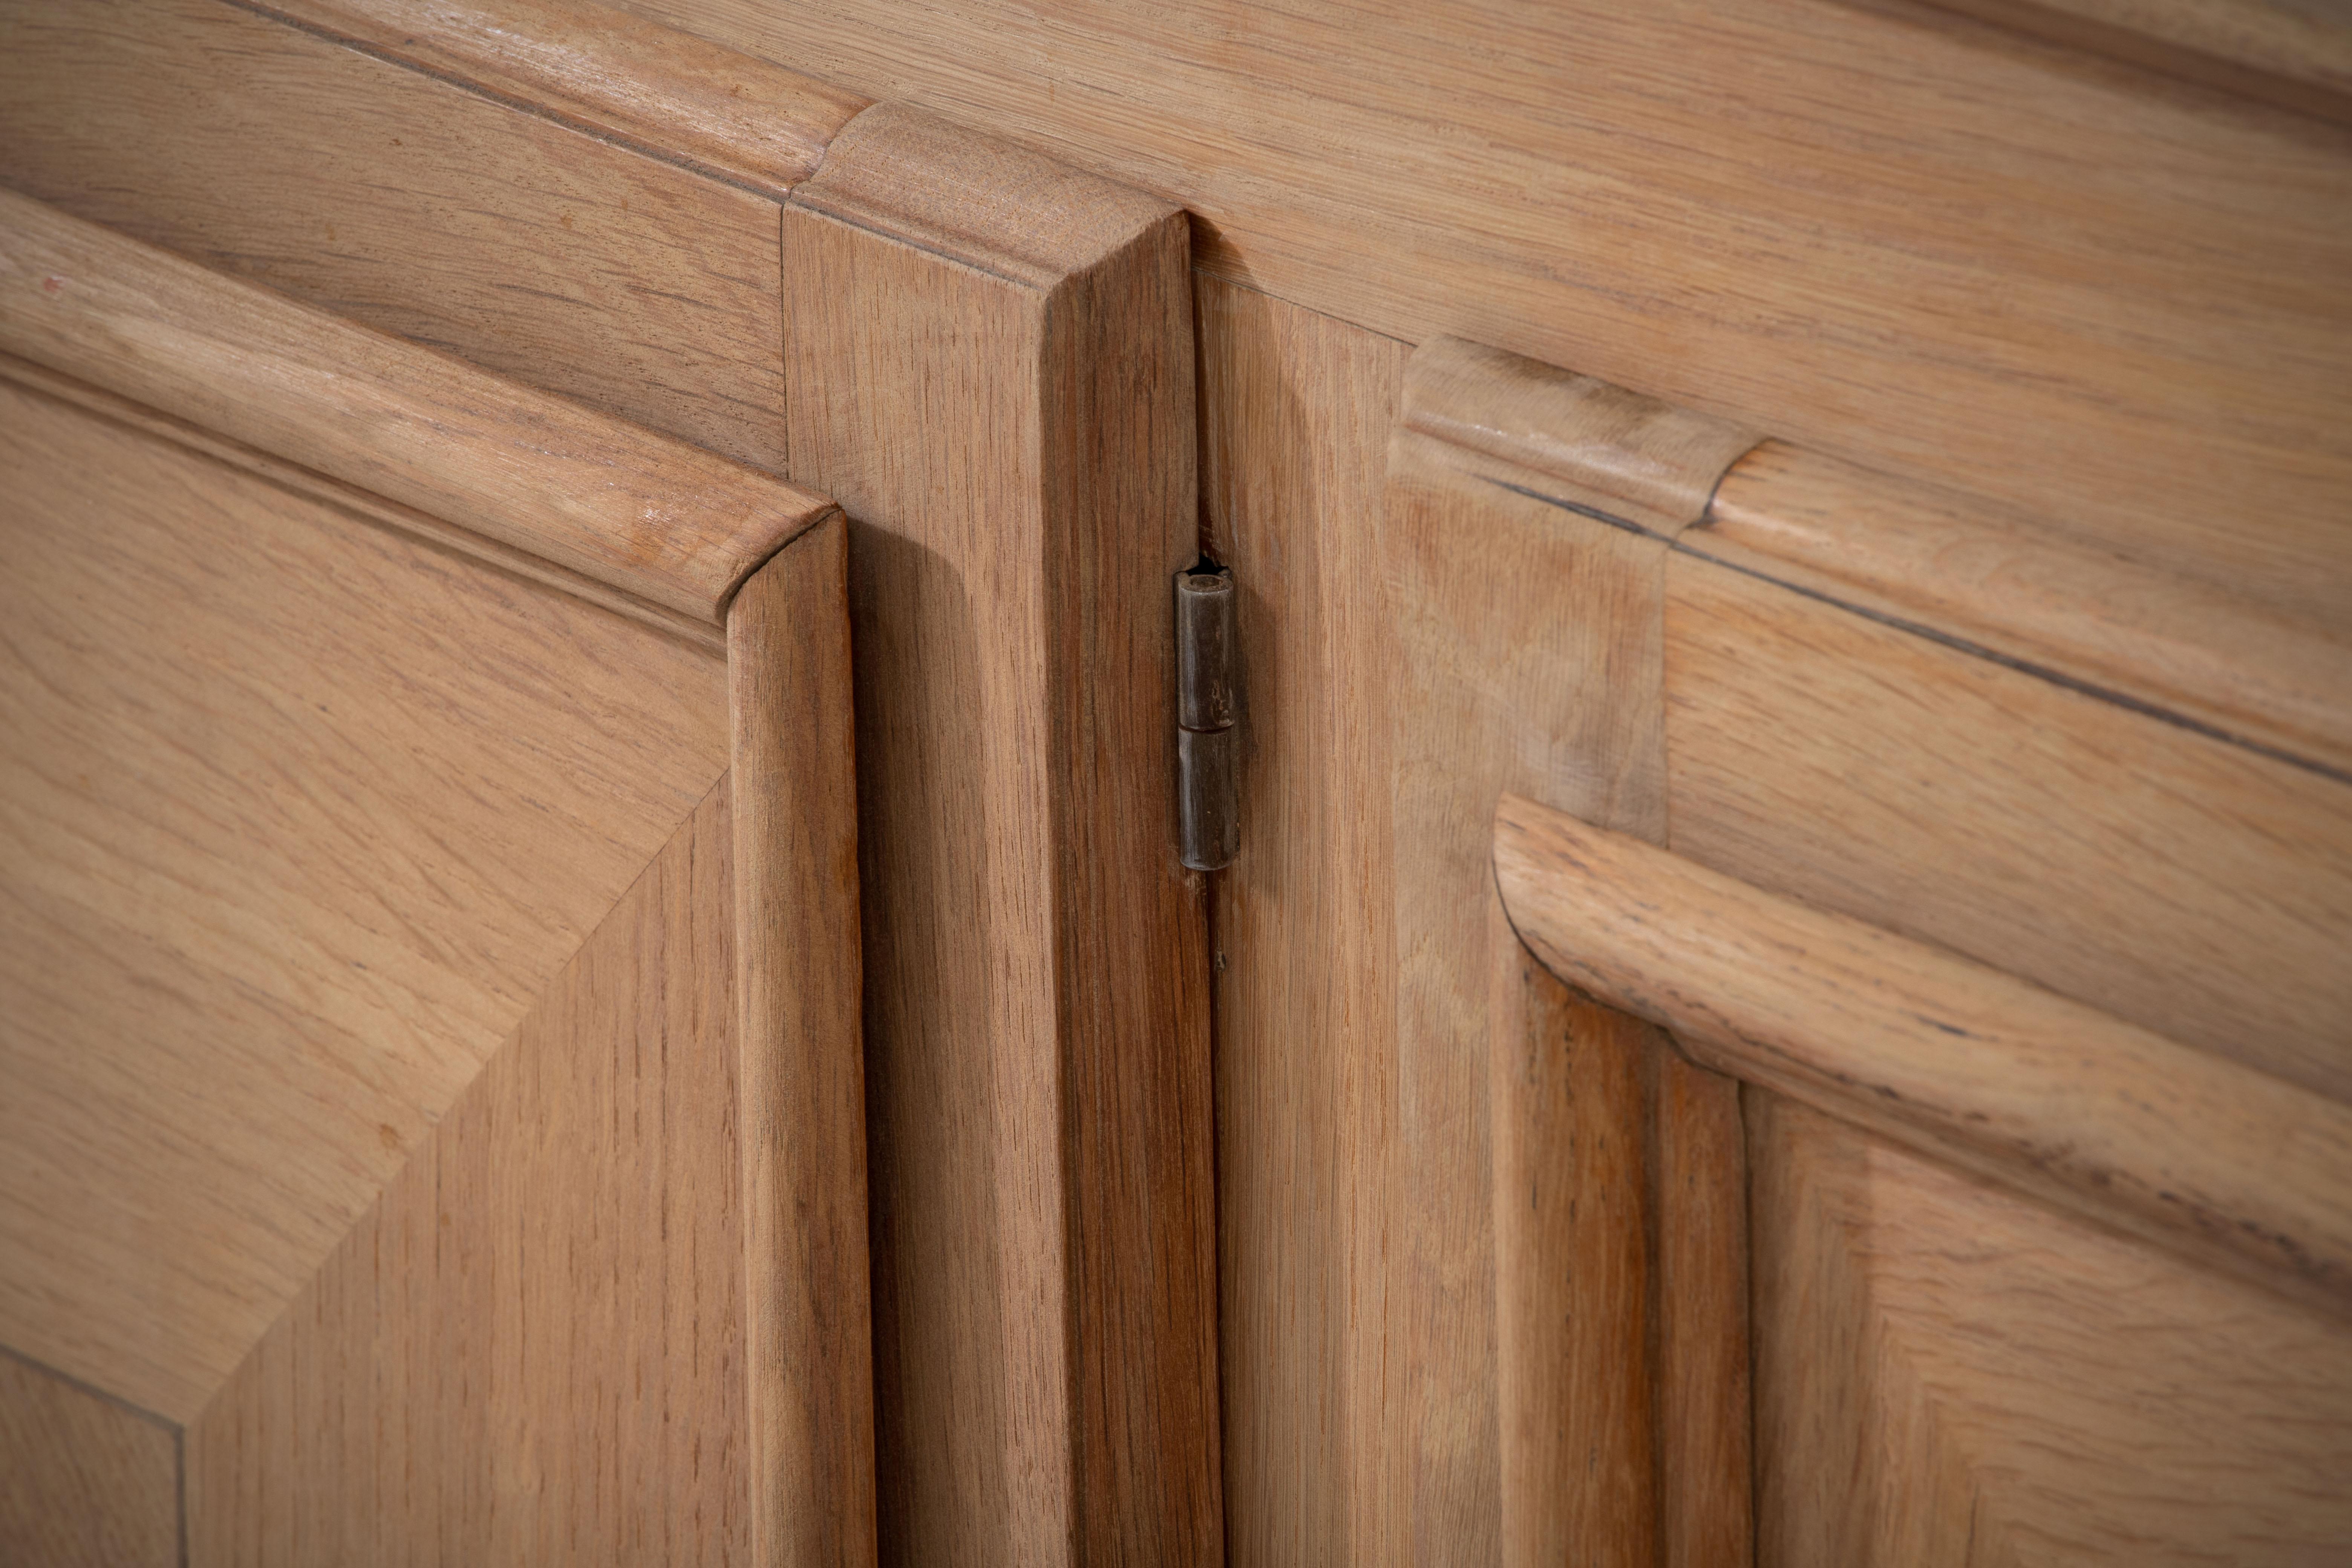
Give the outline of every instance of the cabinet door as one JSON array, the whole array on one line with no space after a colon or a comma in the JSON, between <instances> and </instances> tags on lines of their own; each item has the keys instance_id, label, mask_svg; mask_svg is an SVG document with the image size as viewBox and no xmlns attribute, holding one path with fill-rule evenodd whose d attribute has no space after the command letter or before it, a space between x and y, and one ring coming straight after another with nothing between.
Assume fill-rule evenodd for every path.
<instances>
[{"instance_id":1,"label":"cabinet door","mask_svg":"<svg viewBox=\"0 0 2352 1568\"><path fill-rule=\"evenodd\" d=\"M1741 1079L1752 1266L1758 1558L1766 1563L2315 1563L2338 1560L2352 1537L2352 1110L2284 1079L2184 1046L1958 955L1768 893L1638 841L1510 797L1497 821L1496 869L1513 920L1546 968L1524 966L1531 1014L1570 984L1661 1022L1696 1061ZM1649 1153L1664 1175L1654 1226L1670 1239L1709 1194L1685 1179L1710 1163L1662 1139ZM1533 1059L1573 1058L1559 1076L1594 1082L1595 1026L1553 1001L1567 1026L1528 1039ZM1556 1277L1555 1297L1593 1302L1590 1279ZM1670 1430L1691 1415L1661 1405L1654 1419Z\"/></svg>"},{"instance_id":2,"label":"cabinet door","mask_svg":"<svg viewBox=\"0 0 2352 1568\"><path fill-rule=\"evenodd\" d=\"M856 852L843 521L830 502L764 474L231 280L25 198L0 194L0 1343L7 1347L0 1555L28 1562L851 1561L871 1557L873 1512Z\"/></svg>"}]
</instances>

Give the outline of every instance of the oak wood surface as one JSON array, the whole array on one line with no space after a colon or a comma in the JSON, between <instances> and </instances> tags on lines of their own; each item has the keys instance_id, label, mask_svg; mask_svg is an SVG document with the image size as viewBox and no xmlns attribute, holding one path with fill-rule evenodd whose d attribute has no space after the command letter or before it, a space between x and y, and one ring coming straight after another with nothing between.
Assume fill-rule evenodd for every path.
<instances>
[{"instance_id":1,"label":"oak wood surface","mask_svg":"<svg viewBox=\"0 0 2352 1568\"><path fill-rule=\"evenodd\" d=\"M816 168L833 134L869 100L824 83L604 5L542 0L281 0L258 7L361 44L375 53L512 100L530 109L782 200Z\"/></svg>"},{"instance_id":2,"label":"oak wood surface","mask_svg":"<svg viewBox=\"0 0 2352 1568\"><path fill-rule=\"evenodd\" d=\"M1755 1181L1759 1553L1764 1568L1824 1563L2022 1568L2077 1563L2320 1564L2340 1561L2352 1527L2343 1479L2352 1449L2352 1324L1990 1186L1774 1095L1748 1091Z\"/></svg>"},{"instance_id":3,"label":"oak wood surface","mask_svg":"<svg viewBox=\"0 0 2352 1568\"><path fill-rule=\"evenodd\" d=\"M1675 852L1759 887L1950 949L2152 1030L2344 1100L2352 1096L2352 969L2340 961L2352 923L2352 786L1678 552L1667 574L1666 713Z\"/></svg>"},{"instance_id":4,"label":"oak wood surface","mask_svg":"<svg viewBox=\"0 0 2352 1568\"><path fill-rule=\"evenodd\" d=\"M794 541L750 580L729 611L738 1083L735 1126L741 1146L745 1409L751 1560L798 1565L873 1563L875 1553L874 1429L854 742L845 525L836 515Z\"/></svg>"},{"instance_id":5,"label":"oak wood surface","mask_svg":"<svg viewBox=\"0 0 2352 1568\"><path fill-rule=\"evenodd\" d=\"M1203 892L1177 862L1171 803L1171 576L1198 552L1186 226L1166 205L900 109L880 105L850 122L784 213L793 471L839 497L851 521L873 1217L881 1556L892 1563L1213 1562L1220 1545Z\"/></svg>"},{"instance_id":6,"label":"oak wood surface","mask_svg":"<svg viewBox=\"0 0 2352 1568\"><path fill-rule=\"evenodd\" d=\"M2067 534L2066 520L2008 511L1952 491L1906 481L1772 440L1756 447L1723 475L1702 526L1680 542L1707 557L2052 671L2352 778L2352 638L2341 618L2291 616L2216 584L2152 568Z\"/></svg>"},{"instance_id":7,"label":"oak wood surface","mask_svg":"<svg viewBox=\"0 0 2352 1568\"><path fill-rule=\"evenodd\" d=\"M83 5L14 0L0 8L0 183L366 324L457 353L488 368L778 472L785 471L774 200L223 0L105 0Z\"/></svg>"},{"instance_id":8,"label":"oak wood surface","mask_svg":"<svg viewBox=\"0 0 2352 1568\"><path fill-rule=\"evenodd\" d=\"M1801 1099L2113 1224L2234 1266L2342 1310L2352 1295L2352 1109L2268 1075L2170 1041L1995 970L1853 920L1778 898L1646 843L1515 797L1505 797L1496 825L1496 873L1515 926L1556 974L1668 1027L1702 1063Z\"/></svg>"},{"instance_id":9,"label":"oak wood surface","mask_svg":"<svg viewBox=\"0 0 2352 1568\"><path fill-rule=\"evenodd\" d=\"M2339 7L2309 0L1937 0L1944 5L2053 40L2337 121L2352 120L2352 22Z\"/></svg>"},{"instance_id":10,"label":"oak wood surface","mask_svg":"<svg viewBox=\"0 0 2352 1568\"><path fill-rule=\"evenodd\" d=\"M1414 343L1448 332L1566 366L1835 455L2079 518L2087 536L2167 566L2214 565L2252 595L2326 615L2352 585L2352 538L2336 523L2352 473L2352 170L2345 130L2099 60L1919 4L1759 0L1631 8L1592 1L1536 9L1484 0L1403 7L1371 0L1304 9L1232 0L1203 6L1108 8L1000 0L949 6L770 0L635 0L632 9L869 95L916 103L1166 195L1198 214L1202 264L1216 275Z\"/></svg>"},{"instance_id":11,"label":"oak wood surface","mask_svg":"<svg viewBox=\"0 0 2352 1568\"><path fill-rule=\"evenodd\" d=\"M1641 476L1598 493L1630 490L1660 528L1696 521L1719 470L1743 449L1747 437L1541 364L1437 342L1414 352L1389 455L1384 519L1385 588L1397 670L1390 701L1400 1184L1396 1346L1409 1368L1401 1425L1409 1448L1411 1551L1416 1557L1493 1561L1502 1508L1489 1061L1494 942L1491 821L1497 796L1517 790L1637 834L1663 838L1667 828L1659 630L1666 545L1663 538L1596 515L1591 490L1559 479L1560 454L1585 451L1602 476ZM1433 429L1502 433L1468 446L1426 433Z\"/></svg>"},{"instance_id":12,"label":"oak wood surface","mask_svg":"<svg viewBox=\"0 0 2352 1568\"><path fill-rule=\"evenodd\" d=\"M1337 1567L1393 1562L1406 1542L1402 1360L1391 1353L1390 1315L1401 1293L1390 1277L1404 1201L1397 1184L1393 904L1387 749L1392 647L1378 587L1385 450L1400 398L1406 346L1205 274L1196 274L1204 548L1235 574L1242 675L1241 852L1213 882L1223 1478L1229 1552L1233 1561Z\"/></svg>"},{"instance_id":13,"label":"oak wood surface","mask_svg":"<svg viewBox=\"0 0 2352 1568\"><path fill-rule=\"evenodd\" d=\"M47 1568L177 1568L182 1562L179 1426L110 1398L37 1364L0 1350L0 1560Z\"/></svg>"},{"instance_id":14,"label":"oak wood surface","mask_svg":"<svg viewBox=\"0 0 2352 1568\"><path fill-rule=\"evenodd\" d=\"M717 623L740 581L793 536L831 510L831 503L760 471L502 379L205 268L20 195L0 190L0 347L684 613Z\"/></svg>"},{"instance_id":15,"label":"oak wood surface","mask_svg":"<svg viewBox=\"0 0 2352 1568\"><path fill-rule=\"evenodd\" d=\"M189 1426L187 1462L192 1564L456 1562L710 1562L748 1560L752 1542L744 1327L743 1188L738 1161L734 840L724 778L689 813L422 1143Z\"/></svg>"},{"instance_id":16,"label":"oak wood surface","mask_svg":"<svg viewBox=\"0 0 2352 1568\"><path fill-rule=\"evenodd\" d=\"M188 1419L302 1283L727 762L723 666L705 651L31 393L0 384L0 547L7 668L0 682L0 1342L173 1419Z\"/></svg>"},{"instance_id":17,"label":"oak wood surface","mask_svg":"<svg viewBox=\"0 0 2352 1568\"><path fill-rule=\"evenodd\" d=\"M1500 1415L1500 1562L1513 1568L1567 1563L1654 1563L1659 1558L1661 1508L1653 1310L1656 1198L1649 1171L1650 1067L1660 1044L1655 1028L1563 985L1514 935L1498 910L1494 938L1493 1045L1496 1384Z\"/></svg>"},{"instance_id":18,"label":"oak wood surface","mask_svg":"<svg viewBox=\"0 0 2352 1568\"><path fill-rule=\"evenodd\" d=\"M1657 1028L1561 982L1496 912L1493 1005L1496 1380L1500 1407L1500 1559L1504 1563L1654 1563L1685 1568L1752 1561L1747 1182L1738 1081L1692 1065Z\"/></svg>"}]
</instances>

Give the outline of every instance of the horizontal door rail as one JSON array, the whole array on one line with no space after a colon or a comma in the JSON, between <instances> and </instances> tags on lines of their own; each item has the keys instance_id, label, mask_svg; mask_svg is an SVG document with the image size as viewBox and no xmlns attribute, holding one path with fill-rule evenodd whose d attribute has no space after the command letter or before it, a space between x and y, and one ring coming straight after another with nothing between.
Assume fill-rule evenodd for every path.
<instances>
[{"instance_id":1,"label":"horizontal door rail","mask_svg":"<svg viewBox=\"0 0 2352 1568\"><path fill-rule=\"evenodd\" d=\"M0 188L0 349L556 563L705 626L722 626L727 604L741 582L784 544L834 511L831 502L762 471L520 384L206 268Z\"/></svg>"},{"instance_id":2,"label":"horizontal door rail","mask_svg":"<svg viewBox=\"0 0 2352 1568\"><path fill-rule=\"evenodd\" d=\"M1997 971L1864 923L1779 898L1651 845L1507 795L1496 811L1494 864L1502 898L1518 934L1554 973L1606 1002L1668 1027L1695 1061L1789 1095L2134 1233L2191 1249L2339 1310L2352 1305L2352 1110L2256 1070L2168 1040Z\"/></svg>"}]
</instances>

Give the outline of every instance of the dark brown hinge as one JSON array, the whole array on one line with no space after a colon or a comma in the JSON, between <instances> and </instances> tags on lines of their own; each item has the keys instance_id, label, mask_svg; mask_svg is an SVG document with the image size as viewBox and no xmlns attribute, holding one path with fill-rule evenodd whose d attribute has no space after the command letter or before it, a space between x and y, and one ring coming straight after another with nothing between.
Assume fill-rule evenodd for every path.
<instances>
[{"instance_id":1,"label":"dark brown hinge","mask_svg":"<svg viewBox=\"0 0 2352 1568\"><path fill-rule=\"evenodd\" d=\"M1216 568L1181 572L1175 578L1177 645L1179 832L1181 862L1190 868L1215 871L1231 864L1238 850L1237 732L1238 655L1234 583L1229 572Z\"/></svg>"}]
</instances>

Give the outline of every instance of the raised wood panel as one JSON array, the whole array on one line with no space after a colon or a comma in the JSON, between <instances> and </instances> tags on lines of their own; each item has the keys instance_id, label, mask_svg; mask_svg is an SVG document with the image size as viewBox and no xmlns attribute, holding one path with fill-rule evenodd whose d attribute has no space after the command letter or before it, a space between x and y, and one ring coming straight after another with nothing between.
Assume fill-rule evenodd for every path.
<instances>
[{"instance_id":1,"label":"raised wood panel","mask_svg":"<svg viewBox=\"0 0 2352 1568\"><path fill-rule=\"evenodd\" d=\"M189 1562L208 1564L749 1561L753 1539L745 1368L743 1202L738 1160L733 832L724 779L688 815L423 1142L188 1427Z\"/></svg>"},{"instance_id":2,"label":"raised wood panel","mask_svg":"<svg viewBox=\"0 0 2352 1568\"><path fill-rule=\"evenodd\" d=\"M46 1568L179 1568L183 1562L179 1427L0 1350L0 1560Z\"/></svg>"},{"instance_id":3,"label":"raised wood panel","mask_svg":"<svg viewBox=\"0 0 2352 1568\"><path fill-rule=\"evenodd\" d=\"M887 104L852 121L784 214L785 289L794 303L786 349L794 473L836 495L851 520L874 1247L881 1554L892 1563L1213 1562L1220 1548L1205 890L1177 859L1172 804L1172 574L1196 559L1198 507L1185 222L1169 205Z\"/></svg>"},{"instance_id":4,"label":"raised wood panel","mask_svg":"<svg viewBox=\"0 0 2352 1568\"><path fill-rule=\"evenodd\" d=\"M1388 1352L1391 1248L1397 1226L1393 952L1385 715L1391 649L1378 593L1385 447L1401 395L1404 345L1204 274L1194 278L1202 417L1202 495L1208 552L1235 573L1244 676L1241 851L1213 883L1216 984L1220 1334L1227 1537L1234 1562L1339 1565L1389 1562L1404 1536L1395 1436L1402 1423L1401 1367Z\"/></svg>"},{"instance_id":5,"label":"raised wood panel","mask_svg":"<svg viewBox=\"0 0 2352 1568\"><path fill-rule=\"evenodd\" d=\"M174 1419L189 1419L376 1194L727 762L725 669L711 653L11 385L0 385L0 483L6 670L0 678L0 1341Z\"/></svg>"},{"instance_id":6,"label":"raised wood panel","mask_svg":"<svg viewBox=\"0 0 2352 1568\"><path fill-rule=\"evenodd\" d=\"M2352 1324L2040 1207L1766 1092L1748 1091L1754 1184L1760 1563L1770 1568L1819 1564L2318 1564L2340 1562L2352 1536Z\"/></svg>"},{"instance_id":7,"label":"raised wood panel","mask_svg":"<svg viewBox=\"0 0 2352 1568\"><path fill-rule=\"evenodd\" d=\"M2352 1098L2352 967L2341 960L2352 929L2352 786L1708 562L1676 554L1667 578L1665 669L1675 851L1738 879L1965 954L2169 1037L2240 1060L2340 1099Z\"/></svg>"},{"instance_id":8,"label":"raised wood panel","mask_svg":"<svg viewBox=\"0 0 2352 1568\"><path fill-rule=\"evenodd\" d=\"M785 470L776 208L772 197L707 177L223 0L117 0L66 6L16 0L0 9L0 183L378 328L455 351L486 366L778 472Z\"/></svg>"},{"instance_id":9,"label":"raised wood panel","mask_svg":"<svg viewBox=\"0 0 2352 1568\"><path fill-rule=\"evenodd\" d=\"M1567 366L1885 468L1932 476L2063 518L2097 542L2187 570L2221 561L2271 602L2337 614L2352 579L2352 535L2336 524L2352 474L2352 167L2345 130L2093 58L1904 0L1743 0L1630 7L1591 1L1538 9L1478 0L1402 8L1371 0L1301 9L1253 3L1110 7L999 0L952 6L770 0L635 0L630 8L856 89L1008 132L1081 165L1161 192L1199 214L1202 264L1215 274L1415 343L1449 332Z\"/></svg>"}]
</instances>

